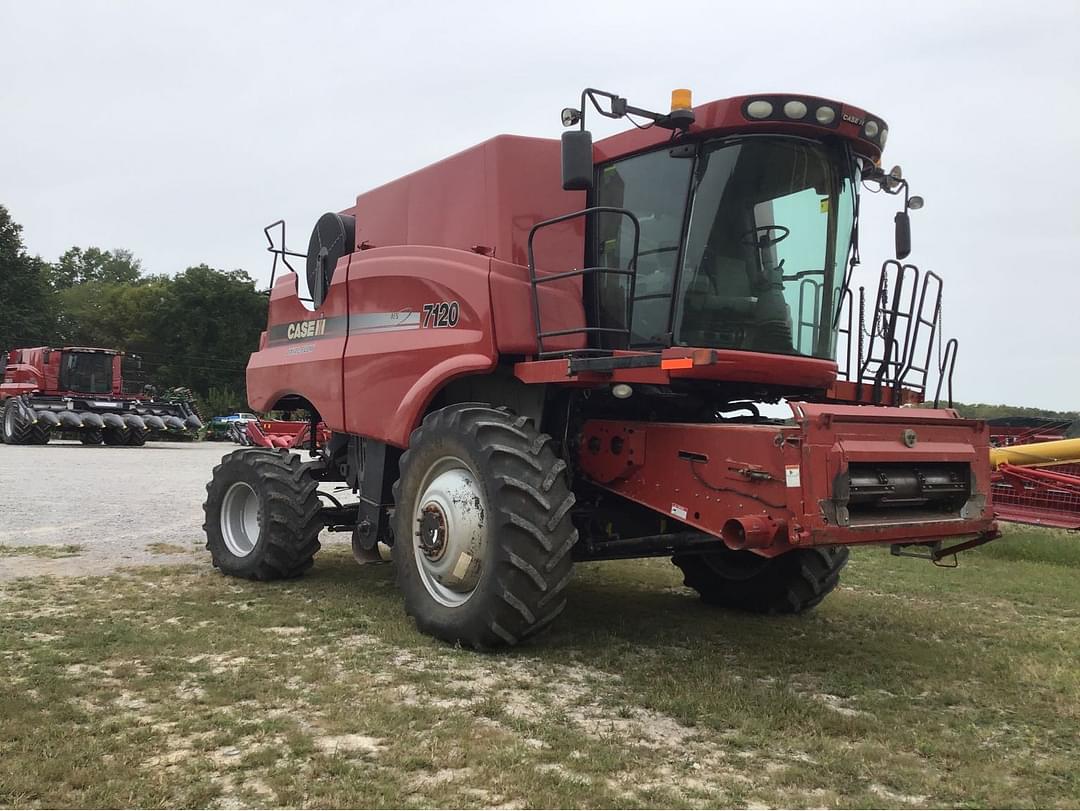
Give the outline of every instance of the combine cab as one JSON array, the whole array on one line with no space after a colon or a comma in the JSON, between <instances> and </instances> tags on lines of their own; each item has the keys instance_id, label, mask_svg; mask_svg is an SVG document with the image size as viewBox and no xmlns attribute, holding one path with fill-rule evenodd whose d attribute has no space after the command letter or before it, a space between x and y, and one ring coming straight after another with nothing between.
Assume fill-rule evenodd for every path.
<instances>
[{"instance_id":1,"label":"combine cab","mask_svg":"<svg viewBox=\"0 0 1080 811\"><path fill-rule=\"evenodd\" d=\"M100 444L141 446L155 434L186 434L198 429L202 423L191 404L183 401L159 400L125 390L122 365L124 354L115 350L75 347L56 349L37 347L9 352L0 391L0 429L4 443L45 445L55 434L72 434L88 445Z\"/></svg>"},{"instance_id":2,"label":"combine cab","mask_svg":"<svg viewBox=\"0 0 1080 811\"><path fill-rule=\"evenodd\" d=\"M244 448L224 457L208 487L205 529L214 564L227 574L261 580L297 576L311 566L321 529L350 532L356 557L373 561L379 542L391 546L406 610L427 634L480 649L513 644L542 629L562 611L574 561L669 555L706 602L756 613L798 613L816 606L837 584L851 544L881 544L935 561L995 538L986 426L945 407L904 407L949 396L956 344L940 337L941 277L904 262L910 251L909 211L922 207L899 170L878 169L888 130L883 119L847 104L795 94L737 97L692 108L688 91L676 91L669 114L634 107L618 95L586 89L578 107L563 109L563 141L502 136L360 196L351 207L318 220L305 254L287 249L283 222L266 228L276 260L306 259L306 298L293 271L272 282L268 326L246 370L250 403L258 411L305 409L333 435L307 462L284 448ZM874 284L855 287L859 200L865 186L901 198L894 255ZM594 144L584 122L591 110L610 118L632 118L639 127ZM352 489L359 499L350 505L318 492L323 483Z\"/></svg>"}]
</instances>

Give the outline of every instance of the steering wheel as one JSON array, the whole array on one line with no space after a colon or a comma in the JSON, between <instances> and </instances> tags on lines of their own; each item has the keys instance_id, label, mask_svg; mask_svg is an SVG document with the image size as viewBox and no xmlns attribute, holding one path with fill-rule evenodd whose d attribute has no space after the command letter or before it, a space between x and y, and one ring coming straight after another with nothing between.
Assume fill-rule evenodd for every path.
<instances>
[{"instance_id":1,"label":"steering wheel","mask_svg":"<svg viewBox=\"0 0 1080 811\"><path fill-rule=\"evenodd\" d=\"M803 270L790 275L783 275L783 281L789 281L799 280L814 275L824 275L824 269L811 269L809 270Z\"/></svg>"},{"instance_id":2,"label":"steering wheel","mask_svg":"<svg viewBox=\"0 0 1080 811\"><path fill-rule=\"evenodd\" d=\"M777 244L785 239L790 233L790 229L781 225L763 225L748 231L739 238L742 244L758 248L759 250L767 248ZM775 237L769 237L771 231L776 231L780 234ZM761 233L760 239L757 235Z\"/></svg>"}]
</instances>

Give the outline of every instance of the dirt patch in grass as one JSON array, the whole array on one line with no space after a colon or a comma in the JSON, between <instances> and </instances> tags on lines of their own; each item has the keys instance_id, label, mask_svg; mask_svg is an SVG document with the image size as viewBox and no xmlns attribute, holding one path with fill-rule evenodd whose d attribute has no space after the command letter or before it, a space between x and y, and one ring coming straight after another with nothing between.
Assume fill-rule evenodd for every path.
<instances>
[{"instance_id":1,"label":"dirt patch in grass","mask_svg":"<svg viewBox=\"0 0 1080 811\"><path fill-rule=\"evenodd\" d=\"M32 557L46 559L57 559L78 556L83 552L83 546L75 544L55 545L38 545L16 546L0 544L0 557Z\"/></svg>"},{"instance_id":2,"label":"dirt patch in grass","mask_svg":"<svg viewBox=\"0 0 1080 811\"><path fill-rule=\"evenodd\" d=\"M157 555L171 555L186 554L192 552L192 548L168 543L152 543L145 546L147 551Z\"/></svg>"},{"instance_id":3,"label":"dirt patch in grass","mask_svg":"<svg viewBox=\"0 0 1080 811\"><path fill-rule=\"evenodd\" d=\"M872 550L857 550L838 590L813 614L797 618L750 617L709 609L680 587L677 570L664 560L579 566L562 620L531 645L496 655L477 655L419 637L402 611L389 566L355 567L345 550L322 555L303 580L269 584L230 580L201 567L142 569L102 578L0 582L0 679L11 688L0 693L0 806L453 806L457 807L970 806L1075 806L1080 800L1080 593L1070 568L1046 561L970 556L953 572Z\"/></svg>"}]
</instances>

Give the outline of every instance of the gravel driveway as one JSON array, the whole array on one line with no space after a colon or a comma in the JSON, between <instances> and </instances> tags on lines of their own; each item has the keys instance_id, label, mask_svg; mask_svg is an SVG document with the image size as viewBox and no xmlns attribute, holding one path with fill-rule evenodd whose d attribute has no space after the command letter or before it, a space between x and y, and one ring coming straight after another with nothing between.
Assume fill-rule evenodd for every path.
<instances>
[{"instance_id":1,"label":"gravel driveway","mask_svg":"<svg viewBox=\"0 0 1080 811\"><path fill-rule=\"evenodd\" d=\"M122 566L210 561L204 549L202 502L212 469L224 454L238 447L227 443L194 443L148 442L143 448L84 446L77 442L55 441L45 446L0 446L0 580L44 574L80 575L105 573ZM66 557L48 557L67 545L81 547ZM50 547L30 552L28 546Z\"/></svg>"}]
</instances>

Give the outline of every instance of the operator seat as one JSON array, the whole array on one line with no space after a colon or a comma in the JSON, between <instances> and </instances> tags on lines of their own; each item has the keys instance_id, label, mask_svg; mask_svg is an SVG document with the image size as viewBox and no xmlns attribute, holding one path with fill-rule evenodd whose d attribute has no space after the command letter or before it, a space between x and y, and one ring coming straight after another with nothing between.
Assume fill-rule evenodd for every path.
<instances>
[{"instance_id":1,"label":"operator seat","mask_svg":"<svg viewBox=\"0 0 1080 811\"><path fill-rule=\"evenodd\" d=\"M687 288L680 338L686 344L738 349L742 348L744 328L751 321L756 299L751 288L746 259L724 256L710 257L706 255L699 268L695 271Z\"/></svg>"}]
</instances>

